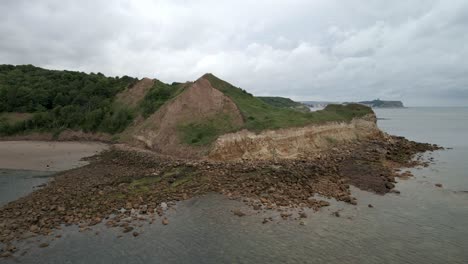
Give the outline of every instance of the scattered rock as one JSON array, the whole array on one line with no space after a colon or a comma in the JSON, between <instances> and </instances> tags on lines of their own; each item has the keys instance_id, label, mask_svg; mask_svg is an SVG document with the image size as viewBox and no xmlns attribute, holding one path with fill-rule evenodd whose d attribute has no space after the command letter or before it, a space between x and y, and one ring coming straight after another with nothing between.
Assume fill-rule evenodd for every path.
<instances>
[{"instance_id":1,"label":"scattered rock","mask_svg":"<svg viewBox=\"0 0 468 264\"><path fill-rule=\"evenodd\" d=\"M169 223L168 219L166 217L162 219L162 224L164 225L168 225Z\"/></svg>"},{"instance_id":2,"label":"scattered rock","mask_svg":"<svg viewBox=\"0 0 468 264\"><path fill-rule=\"evenodd\" d=\"M369 209L370 208L371 208L375 207L371 204L368 204Z\"/></svg>"},{"instance_id":3,"label":"scattered rock","mask_svg":"<svg viewBox=\"0 0 468 264\"><path fill-rule=\"evenodd\" d=\"M134 233L133 231L133 236L135 237L139 236L139 233L135 231Z\"/></svg>"},{"instance_id":4,"label":"scattered rock","mask_svg":"<svg viewBox=\"0 0 468 264\"><path fill-rule=\"evenodd\" d=\"M306 199L316 194L350 203L356 203L351 197L349 184L381 194L389 192L398 193L393 183L397 167L413 167L422 163L412 158L419 152L439 149L435 146L408 141L402 137L385 136L344 143L338 148L327 150L315 155L288 160L251 160L247 159L237 162L179 160L137 151L116 149L104 152L93 158L88 166L64 172L54 178L53 184L49 184L40 191L0 207L0 243L7 244L12 241L25 238L28 233L50 235L62 225L97 224L112 214L112 219L105 222L107 227L119 227L128 232L134 232L129 223L136 221L154 221L153 213L163 217L169 206L167 201L178 201L211 192L223 193L234 199L247 198L245 202L256 210L267 209L271 210L282 209L281 217L285 219L291 217L286 211L292 207L316 210L324 206L328 206L329 202L316 199ZM203 177L193 177L189 185L183 184L178 187L171 186L171 192L165 192L169 186L166 178L159 184L153 184L152 180L159 181L168 172L176 172L169 177L178 180L184 176L203 174ZM244 216L245 212L233 210L234 215ZM164 218L161 223L168 224L168 219ZM88 226L82 225L81 230L87 230ZM382 161L389 161L392 167ZM277 168L270 170L272 164ZM264 223L272 220L264 219Z\"/></svg>"},{"instance_id":5,"label":"scattered rock","mask_svg":"<svg viewBox=\"0 0 468 264\"><path fill-rule=\"evenodd\" d=\"M443 185L439 183L436 183L435 186L441 188L443 187Z\"/></svg>"},{"instance_id":6,"label":"scattered rock","mask_svg":"<svg viewBox=\"0 0 468 264\"><path fill-rule=\"evenodd\" d=\"M337 217L340 217L341 216L339 212L337 211L335 212L334 212L331 214Z\"/></svg>"},{"instance_id":7,"label":"scattered rock","mask_svg":"<svg viewBox=\"0 0 468 264\"><path fill-rule=\"evenodd\" d=\"M307 218L307 214L304 212L299 212L300 219L301 218Z\"/></svg>"}]
</instances>

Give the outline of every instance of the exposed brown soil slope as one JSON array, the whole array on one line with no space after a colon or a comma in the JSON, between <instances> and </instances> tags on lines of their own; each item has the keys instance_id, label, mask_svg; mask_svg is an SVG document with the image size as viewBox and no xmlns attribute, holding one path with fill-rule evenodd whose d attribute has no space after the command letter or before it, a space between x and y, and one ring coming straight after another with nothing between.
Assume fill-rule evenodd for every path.
<instances>
[{"instance_id":1,"label":"exposed brown soil slope","mask_svg":"<svg viewBox=\"0 0 468 264\"><path fill-rule=\"evenodd\" d=\"M143 79L134 85L129 87L117 95L116 100L119 103L121 103L129 107L133 108L137 106L145 96L149 90L150 90L154 83L154 79L144 78Z\"/></svg>"},{"instance_id":2,"label":"exposed brown soil slope","mask_svg":"<svg viewBox=\"0 0 468 264\"><path fill-rule=\"evenodd\" d=\"M173 155L179 157L189 158L198 157L204 154L208 149L208 147L195 147L182 144L178 130L179 126L187 123L210 118L221 114L229 116L235 126L241 126L243 122L242 116L234 102L218 90L212 87L209 81L202 77L186 89L179 95L162 106L159 110L142 122L133 126L123 133L131 135L131 139L125 140L132 144L151 149L163 154Z\"/></svg>"}]
</instances>

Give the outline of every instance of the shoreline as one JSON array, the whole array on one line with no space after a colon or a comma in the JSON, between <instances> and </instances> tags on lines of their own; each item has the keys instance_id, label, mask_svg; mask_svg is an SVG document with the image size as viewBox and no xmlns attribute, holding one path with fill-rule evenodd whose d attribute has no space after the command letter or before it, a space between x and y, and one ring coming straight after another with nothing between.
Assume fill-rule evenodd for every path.
<instances>
[{"instance_id":1,"label":"shoreline","mask_svg":"<svg viewBox=\"0 0 468 264\"><path fill-rule=\"evenodd\" d=\"M31 141L22 140L20 141L0 141L0 168L4 169L17 170L48 171L57 172L67 170L79 167L87 164L87 162L82 160L83 158L95 155L108 148L108 145L102 143L78 141Z\"/></svg>"},{"instance_id":2,"label":"shoreline","mask_svg":"<svg viewBox=\"0 0 468 264\"><path fill-rule=\"evenodd\" d=\"M293 219L293 210L301 211L306 207L315 211L330 204L326 200L317 199L316 195L355 205L359 202L351 194L350 185L379 194L394 192L395 177L400 175L398 169L404 167L413 167L428 164L412 159L419 153L441 149L434 145L409 141L402 137L382 136L341 145L308 158L260 161L249 160L225 162L202 160L188 160L172 159L152 153L131 150L114 147L88 159L90 164L79 168L59 173L45 187L0 208L0 242L9 245L32 235L48 235L62 225L77 225L83 230L102 222L109 227L120 228L124 233L139 229L137 221L153 221L156 215L163 218L163 225L170 224L165 215L166 208L175 202L212 192L222 194L231 199L239 199L257 211L279 211L282 219ZM244 216L245 212L233 211L235 216ZM264 223L269 223L270 219L264 219Z\"/></svg>"}]
</instances>

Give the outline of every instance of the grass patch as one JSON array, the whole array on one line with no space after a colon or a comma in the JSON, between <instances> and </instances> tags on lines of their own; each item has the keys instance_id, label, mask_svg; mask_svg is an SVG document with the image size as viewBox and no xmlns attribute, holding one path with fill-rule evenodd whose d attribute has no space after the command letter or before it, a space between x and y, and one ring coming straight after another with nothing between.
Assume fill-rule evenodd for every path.
<instances>
[{"instance_id":1,"label":"grass patch","mask_svg":"<svg viewBox=\"0 0 468 264\"><path fill-rule=\"evenodd\" d=\"M325 139L328 143L332 145L336 145L338 143L337 139L330 137L325 137Z\"/></svg>"},{"instance_id":2,"label":"grass patch","mask_svg":"<svg viewBox=\"0 0 468 264\"><path fill-rule=\"evenodd\" d=\"M245 121L245 128L252 131L257 132L268 129L275 129L293 127L297 127L312 124L323 123L333 121L342 121L346 122L351 120L356 117L360 117L373 112L371 108L359 104L339 105L329 105L323 110L309 113L301 112L288 108L273 106L239 88L235 87L228 83L219 79L211 74L205 76L210 82L213 87L219 90L232 99L240 109Z\"/></svg>"},{"instance_id":3,"label":"grass patch","mask_svg":"<svg viewBox=\"0 0 468 264\"><path fill-rule=\"evenodd\" d=\"M302 104L294 101L289 98L281 97L255 97L266 103L275 107L286 108L291 108L299 106L303 105Z\"/></svg>"},{"instance_id":4,"label":"grass patch","mask_svg":"<svg viewBox=\"0 0 468 264\"><path fill-rule=\"evenodd\" d=\"M167 171L163 174L163 177L169 181L171 189L172 188L177 188L175 187L181 186L192 181L196 175L197 174L194 168L192 167L188 167L183 166L179 167L176 167L171 169Z\"/></svg>"},{"instance_id":5,"label":"grass patch","mask_svg":"<svg viewBox=\"0 0 468 264\"><path fill-rule=\"evenodd\" d=\"M143 117L146 118L155 112L164 104L169 100L173 98L182 92L185 85L182 83L174 83L170 85L162 82L158 80L156 80L153 86L147 93L141 102L140 107Z\"/></svg>"},{"instance_id":6,"label":"grass patch","mask_svg":"<svg viewBox=\"0 0 468 264\"><path fill-rule=\"evenodd\" d=\"M132 181L129 186L130 187L129 189L136 193L145 193L149 192L150 188L150 186L160 182L163 179L159 176L152 176L150 177L145 177L138 179Z\"/></svg>"},{"instance_id":7,"label":"grass patch","mask_svg":"<svg viewBox=\"0 0 468 264\"><path fill-rule=\"evenodd\" d=\"M199 146L208 145L221 135L238 130L240 128L233 124L232 116L225 114L220 114L211 118L183 124L178 127L178 132L181 139L183 143L191 145Z\"/></svg>"}]
</instances>

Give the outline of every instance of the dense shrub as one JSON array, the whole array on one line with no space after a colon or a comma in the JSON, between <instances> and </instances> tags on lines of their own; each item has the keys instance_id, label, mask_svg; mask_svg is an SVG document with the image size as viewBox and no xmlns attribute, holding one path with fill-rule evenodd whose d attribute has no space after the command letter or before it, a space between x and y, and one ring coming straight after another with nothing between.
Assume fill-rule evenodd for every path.
<instances>
[{"instance_id":1,"label":"dense shrub","mask_svg":"<svg viewBox=\"0 0 468 264\"><path fill-rule=\"evenodd\" d=\"M0 112L35 113L31 119L14 122L0 119L0 134L13 134L29 130L51 131L68 128L94 132L99 131L114 133L122 131L133 119L133 115L130 110L124 107L115 105L114 98L116 94L138 80L127 76L119 77L107 77L100 73L95 73L88 74L80 72L47 70L29 65L14 66L10 65L0 65Z\"/></svg>"}]
</instances>

